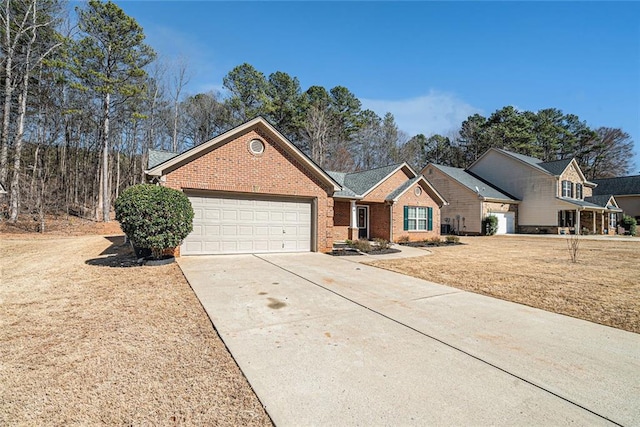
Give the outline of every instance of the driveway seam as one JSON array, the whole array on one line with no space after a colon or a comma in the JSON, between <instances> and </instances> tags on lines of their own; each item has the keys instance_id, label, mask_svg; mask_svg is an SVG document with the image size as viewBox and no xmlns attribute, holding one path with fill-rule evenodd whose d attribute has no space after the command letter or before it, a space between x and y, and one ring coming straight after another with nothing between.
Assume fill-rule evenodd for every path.
<instances>
[{"instance_id":1,"label":"driveway seam","mask_svg":"<svg viewBox=\"0 0 640 427\"><path fill-rule=\"evenodd\" d=\"M474 359L508 375L545 392L581 409L618 426L623 427L623 425L576 402L514 373L456 346L434 336L421 331L413 327L365 305L344 295L341 294L334 290L307 278L297 273L279 265L257 254L252 254L253 256L270 264L309 283L332 293L339 297L344 299L373 313L426 337ZM461 292L451 292L455 294Z\"/></svg>"}]
</instances>

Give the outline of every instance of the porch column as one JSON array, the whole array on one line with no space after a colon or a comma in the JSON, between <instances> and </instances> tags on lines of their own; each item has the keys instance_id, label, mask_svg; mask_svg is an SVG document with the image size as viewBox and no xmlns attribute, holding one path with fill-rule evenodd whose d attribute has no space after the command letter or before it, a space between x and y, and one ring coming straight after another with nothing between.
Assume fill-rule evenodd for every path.
<instances>
[{"instance_id":1,"label":"porch column","mask_svg":"<svg viewBox=\"0 0 640 427\"><path fill-rule=\"evenodd\" d=\"M357 214L356 200L351 200L350 204L351 214L350 219L349 236L351 240L356 240L358 237Z\"/></svg>"},{"instance_id":2,"label":"porch column","mask_svg":"<svg viewBox=\"0 0 640 427\"><path fill-rule=\"evenodd\" d=\"M576 211L576 222L574 227L575 229L575 234L578 235L580 234L581 224L580 211L578 208Z\"/></svg>"},{"instance_id":3,"label":"porch column","mask_svg":"<svg viewBox=\"0 0 640 427\"><path fill-rule=\"evenodd\" d=\"M596 211L592 211L592 229L593 234L597 234L596 225Z\"/></svg>"}]
</instances>

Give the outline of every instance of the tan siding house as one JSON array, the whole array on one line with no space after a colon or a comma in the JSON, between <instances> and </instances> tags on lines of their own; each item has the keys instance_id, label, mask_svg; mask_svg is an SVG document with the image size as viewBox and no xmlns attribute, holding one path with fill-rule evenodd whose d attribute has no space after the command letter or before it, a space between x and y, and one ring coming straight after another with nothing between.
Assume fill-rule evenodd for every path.
<instances>
[{"instance_id":1,"label":"tan siding house","mask_svg":"<svg viewBox=\"0 0 640 427\"><path fill-rule=\"evenodd\" d=\"M515 233L517 224L517 215L519 200L463 169L450 167L429 163L423 168L422 173L438 192L448 201L448 205L442 207L441 212L443 232L448 233L471 235L485 234L482 228L483 219L490 214L499 217L499 230L500 234Z\"/></svg>"},{"instance_id":2,"label":"tan siding house","mask_svg":"<svg viewBox=\"0 0 640 427\"><path fill-rule=\"evenodd\" d=\"M635 218L640 223L640 175L633 176L619 177L603 179L597 179L593 181L598 185L593 192L593 196L613 196L619 207L625 214Z\"/></svg>"},{"instance_id":3,"label":"tan siding house","mask_svg":"<svg viewBox=\"0 0 640 427\"><path fill-rule=\"evenodd\" d=\"M486 152L468 168L469 172L501 189L519 200L518 211L518 231L525 233L579 233L610 234L615 233L615 219L620 211L614 199L610 198L604 201L593 196L593 190L598 184L587 181L574 158L548 162L544 162L535 158L499 149L493 148Z\"/></svg>"}]
</instances>

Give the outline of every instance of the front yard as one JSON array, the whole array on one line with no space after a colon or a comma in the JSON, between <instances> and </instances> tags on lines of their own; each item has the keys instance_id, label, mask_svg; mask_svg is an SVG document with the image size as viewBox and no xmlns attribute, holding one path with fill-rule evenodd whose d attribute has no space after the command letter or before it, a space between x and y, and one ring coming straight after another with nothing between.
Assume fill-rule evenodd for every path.
<instances>
[{"instance_id":1,"label":"front yard","mask_svg":"<svg viewBox=\"0 0 640 427\"><path fill-rule=\"evenodd\" d=\"M563 314L634 332L640 334L640 268L638 257L640 250L640 241L600 240L581 240L577 263L571 263L566 239L516 236L494 236L490 237L463 237L460 241L466 245L437 247L431 249L432 255L424 257L371 262L372 265L458 288Z\"/></svg>"},{"instance_id":2,"label":"front yard","mask_svg":"<svg viewBox=\"0 0 640 427\"><path fill-rule=\"evenodd\" d=\"M0 424L5 425L271 425L270 420L244 377L211 325L207 316L176 264L158 267L125 267L132 264L122 254L122 236L109 239L99 236L84 236L71 238L2 235L0 241Z\"/></svg>"}]
</instances>

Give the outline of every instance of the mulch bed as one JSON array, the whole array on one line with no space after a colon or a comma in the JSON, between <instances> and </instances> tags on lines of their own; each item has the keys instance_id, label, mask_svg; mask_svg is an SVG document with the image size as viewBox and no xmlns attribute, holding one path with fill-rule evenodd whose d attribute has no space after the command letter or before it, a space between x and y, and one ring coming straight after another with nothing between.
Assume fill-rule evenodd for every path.
<instances>
[{"instance_id":1,"label":"mulch bed","mask_svg":"<svg viewBox=\"0 0 640 427\"><path fill-rule=\"evenodd\" d=\"M397 243L402 246L419 247L433 247L444 246L461 245L464 243L456 242L443 242L439 243L420 241L416 241L418 242L405 242Z\"/></svg>"},{"instance_id":2,"label":"mulch bed","mask_svg":"<svg viewBox=\"0 0 640 427\"><path fill-rule=\"evenodd\" d=\"M338 256L357 256L364 255L366 254L359 252L354 249L350 248L337 248L330 252L329 251L329 255ZM389 248L388 249L376 250L372 250L365 255L379 255L397 253L402 252L398 249Z\"/></svg>"}]
</instances>

